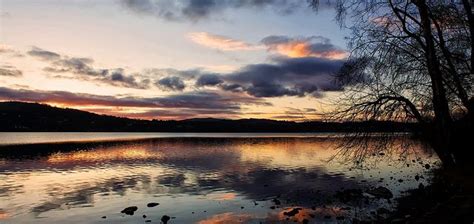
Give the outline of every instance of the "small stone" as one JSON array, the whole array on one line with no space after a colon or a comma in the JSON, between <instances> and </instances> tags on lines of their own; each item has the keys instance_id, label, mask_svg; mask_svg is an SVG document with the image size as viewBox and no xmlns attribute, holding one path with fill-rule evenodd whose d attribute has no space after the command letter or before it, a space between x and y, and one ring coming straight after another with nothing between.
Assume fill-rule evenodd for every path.
<instances>
[{"instance_id":1,"label":"small stone","mask_svg":"<svg viewBox=\"0 0 474 224\"><path fill-rule=\"evenodd\" d=\"M294 208L288 212L284 212L283 214L290 217L294 216L299 213L300 210L302 210L302 208Z\"/></svg>"},{"instance_id":2,"label":"small stone","mask_svg":"<svg viewBox=\"0 0 474 224\"><path fill-rule=\"evenodd\" d=\"M159 205L159 203L151 202L152 203L148 203L147 206L148 207L154 207Z\"/></svg>"},{"instance_id":3,"label":"small stone","mask_svg":"<svg viewBox=\"0 0 474 224\"><path fill-rule=\"evenodd\" d=\"M163 224L167 224L167 223L171 218L169 216L165 215L163 215L161 219L161 222L162 220Z\"/></svg>"},{"instance_id":4,"label":"small stone","mask_svg":"<svg viewBox=\"0 0 474 224\"><path fill-rule=\"evenodd\" d=\"M103 219L104 219L108 218L105 216L100 217Z\"/></svg>"},{"instance_id":5,"label":"small stone","mask_svg":"<svg viewBox=\"0 0 474 224\"><path fill-rule=\"evenodd\" d=\"M277 199L276 198L271 201L276 205L280 205L282 203Z\"/></svg>"},{"instance_id":6,"label":"small stone","mask_svg":"<svg viewBox=\"0 0 474 224\"><path fill-rule=\"evenodd\" d=\"M423 166L427 169L430 169L430 165L429 164L425 164L425 166Z\"/></svg>"},{"instance_id":7,"label":"small stone","mask_svg":"<svg viewBox=\"0 0 474 224\"><path fill-rule=\"evenodd\" d=\"M416 181L419 181L420 177L419 175L416 175L415 178Z\"/></svg>"},{"instance_id":8,"label":"small stone","mask_svg":"<svg viewBox=\"0 0 474 224\"><path fill-rule=\"evenodd\" d=\"M134 215L134 211L135 213L138 209L138 207L136 206L132 206L128 207L122 210L121 213L123 213L129 215Z\"/></svg>"},{"instance_id":9,"label":"small stone","mask_svg":"<svg viewBox=\"0 0 474 224\"><path fill-rule=\"evenodd\" d=\"M147 216L144 214L142 217L145 219Z\"/></svg>"}]
</instances>

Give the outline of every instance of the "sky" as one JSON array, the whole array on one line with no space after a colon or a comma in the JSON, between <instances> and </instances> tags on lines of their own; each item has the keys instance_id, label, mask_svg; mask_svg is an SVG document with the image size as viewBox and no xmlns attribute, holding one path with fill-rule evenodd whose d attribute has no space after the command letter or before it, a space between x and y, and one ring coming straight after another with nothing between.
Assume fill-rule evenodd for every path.
<instances>
[{"instance_id":1,"label":"sky","mask_svg":"<svg viewBox=\"0 0 474 224\"><path fill-rule=\"evenodd\" d=\"M334 18L335 13L329 2L323 1L317 13L302 0L73 0L0 0L0 101L20 101L44 103L60 107L76 108L102 114L142 119L157 119L162 120L212 117L233 119L258 118L301 121L319 119L321 113L330 106L328 102L343 91L343 87L334 81L334 75L348 56L345 39L347 31L340 28Z\"/></svg>"}]
</instances>

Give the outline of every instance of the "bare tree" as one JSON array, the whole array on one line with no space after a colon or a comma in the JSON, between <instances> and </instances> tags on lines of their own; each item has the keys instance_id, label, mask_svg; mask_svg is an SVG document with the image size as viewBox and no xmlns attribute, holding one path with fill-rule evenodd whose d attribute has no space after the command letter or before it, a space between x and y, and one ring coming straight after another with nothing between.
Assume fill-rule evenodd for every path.
<instances>
[{"instance_id":1,"label":"bare tree","mask_svg":"<svg viewBox=\"0 0 474 224\"><path fill-rule=\"evenodd\" d=\"M329 119L366 121L370 120L415 122L420 124L422 135L430 140L435 151L445 166L456 166L464 160L466 155L470 154L468 146L460 147L469 142L474 110L473 86L474 80L473 56L474 32L474 22L470 1L466 0L335 0L327 2L334 5L337 11L336 18L342 26L351 30L349 39L350 57L338 75L338 81L346 86L346 91L338 102L337 109L328 115ZM317 0L309 0L316 9L321 2Z\"/></svg>"}]
</instances>

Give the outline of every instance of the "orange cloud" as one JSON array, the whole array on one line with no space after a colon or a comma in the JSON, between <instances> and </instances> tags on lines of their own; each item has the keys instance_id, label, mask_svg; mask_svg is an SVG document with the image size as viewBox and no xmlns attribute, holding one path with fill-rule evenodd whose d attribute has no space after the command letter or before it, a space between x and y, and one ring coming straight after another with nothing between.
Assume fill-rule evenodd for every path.
<instances>
[{"instance_id":1,"label":"orange cloud","mask_svg":"<svg viewBox=\"0 0 474 224\"><path fill-rule=\"evenodd\" d=\"M327 58L328 59L338 60L347 58L348 55L346 51L338 49L333 49L325 51L315 51L312 47L312 43L302 40L296 40L290 42L272 45L271 45L268 50L275 51L278 53L292 58L309 57Z\"/></svg>"},{"instance_id":2,"label":"orange cloud","mask_svg":"<svg viewBox=\"0 0 474 224\"><path fill-rule=\"evenodd\" d=\"M291 58L312 57L322 58L334 60L339 60L344 59L348 57L348 53L344 50L332 44L329 39L321 36L301 37L294 38L285 36L268 36L261 41L267 47L269 51L273 51Z\"/></svg>"},{"instance_id":3,"label":"orange cloud","mask_svg":"<svg viewBox=\"0 0 474 224\"><path fill-rule=\"evenodd\" d=\"M195 32L189 34L188 37L194 42L203 46L220 50L227 51L233 51L254 50L259 49L262 47L254 45L238 40L233 39L225 36L217 35L212 34L204 32Z\"/></svg>"},{"instance_id":4,"label":"orange cloud","mask_svg":"<svg viewBox=\"0 0 474 224\"><path fill-rule=\"evenodd\" d=\"M283 36L269 36L264 38L261 42L261 44L256 45L227 37L226 36L216 35L204 32L195 32L189 34L189 38L194 42L203 46L224 51L232 51L255 50L266 49L273 52L293 58L310 57L315 57L336 60L344 59L348 57L348 53L344 50L337 47L330 43L330 39L321 36L299 37L295 38Z\"/></svg>"}]
</instances>

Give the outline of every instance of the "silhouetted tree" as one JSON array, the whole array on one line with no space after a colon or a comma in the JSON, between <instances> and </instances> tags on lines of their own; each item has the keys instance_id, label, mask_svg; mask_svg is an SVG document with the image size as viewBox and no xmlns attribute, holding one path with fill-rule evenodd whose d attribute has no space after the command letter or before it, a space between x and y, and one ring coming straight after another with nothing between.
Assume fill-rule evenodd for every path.
<instances>
[{"instance_id":1,"label":"silhouetted tree","mask_svg":"<svg viewBox=\"0 0 474 224\"><path fill-rule=\"evenodd\" d=\"M393 120L420 123L422 134L430 140L435 151L445 166L456 166L463 162L469 154L469 137L472 137L472 124L474 109L473 89L474 73L473 65L474 61L474 21L470 0L341 0L327 1L309 0L313 7L317 8L319 4L333 4L337 12L336 18L342 26L351 30L349 39L350 57L337 76L340 83L346 86L346 91L338 102L336 110L327 116L332 119L345 120Z\"/></svg>"}]
</instances>

